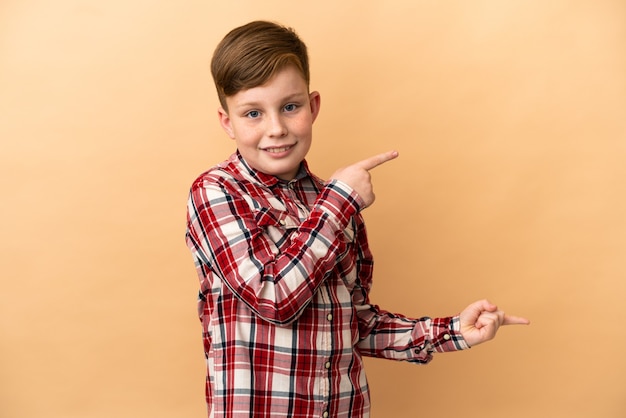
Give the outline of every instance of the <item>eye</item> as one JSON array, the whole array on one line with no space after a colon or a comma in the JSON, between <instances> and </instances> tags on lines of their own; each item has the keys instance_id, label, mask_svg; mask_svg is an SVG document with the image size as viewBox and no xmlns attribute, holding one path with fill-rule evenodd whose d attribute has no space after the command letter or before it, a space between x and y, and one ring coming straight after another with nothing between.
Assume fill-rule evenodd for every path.
<instances>
[{"instance_id":1,"label":"eye","mask_svg":"<svg viewBox=\"0 0 626 418\"><path fill-rule=\"evenodd\" d=\"M244 115L248 118L253 118L251 119L257 118L260 116L260 112L256 110L253 110L248 112Z\"/></svg>"},{"instance_id":2,"label":"eye","mask_svg":"<svg viewBox=\"0 0 626 418\"><path fill-rule=\"evenodd\" d=\"M288 112L292 112L296 110L298 107L298 105L293 103L291 103L284 106L284 111Z\"/></svg>"}]
</instances>

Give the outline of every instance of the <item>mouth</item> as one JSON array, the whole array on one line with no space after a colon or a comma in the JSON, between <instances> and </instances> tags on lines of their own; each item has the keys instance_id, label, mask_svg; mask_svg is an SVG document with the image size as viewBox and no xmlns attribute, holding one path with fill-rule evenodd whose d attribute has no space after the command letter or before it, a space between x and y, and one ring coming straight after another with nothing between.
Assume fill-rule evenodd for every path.
<instances>
[{"instance_id":1,"label":"mouth","mask_svg":"<svg viewBox=\"0 0 626 418\"><path fill-rule=\"evenodd\" d=\"M275 147L271 147L263 148L263 150L267 152L276 154L285 152L293 148L293 145L288 145L290 146Z\"/></svg>"}]
</instances>

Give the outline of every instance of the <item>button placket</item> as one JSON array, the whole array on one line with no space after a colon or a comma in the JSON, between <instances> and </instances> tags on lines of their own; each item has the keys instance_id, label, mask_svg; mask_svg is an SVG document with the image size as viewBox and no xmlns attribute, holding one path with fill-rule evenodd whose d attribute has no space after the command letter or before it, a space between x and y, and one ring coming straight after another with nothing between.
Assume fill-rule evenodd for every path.
<instances>
[{"instance_id":1,"label":"button placket","mask_svg":"<svg viewBox=\"0 0 626 418\"><path fill-rule=\"evenodd\" d=\"M329 389L329 393L330 395L331 383L330 374L330 370L332 365L331 361L331 357L329 356L323 365L324 369L324 373L326 378ZM328 330L332 341L332 325L331 323L333 319L333 315L330 311L326 315L326 321L327 319L329 329ZM328 408L329 407L328 402L330 401L325 402L324 410L321 417L326 418L330 416ZM329 350L332 346L332 344L329 340Z\"/></svg>"}]
</instances>

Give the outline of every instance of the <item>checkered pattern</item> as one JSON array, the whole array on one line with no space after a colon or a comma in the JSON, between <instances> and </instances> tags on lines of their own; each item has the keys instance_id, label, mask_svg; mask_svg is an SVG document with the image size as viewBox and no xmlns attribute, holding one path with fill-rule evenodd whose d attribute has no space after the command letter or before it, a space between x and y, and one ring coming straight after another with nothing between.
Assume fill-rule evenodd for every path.
<instances>
[{"instance_id":1,"label":"checkered pattern","mask_svg":"<svg viewBox=\"0 0 626 418\"><path fill-rule=\"evenodd\" d=\"M372 356L419 363L429 363L433 353L468 348L459 331L458 317L412 319L384 311L369 302L373 263L360 210L363 203L352 189L338 181L325 183L310 173L305 161L297 178L288 183L250 168L237 152L226 161L203 174L193 183L188 204L187 243L192 253L200 281L199 314L202 325L207 367L206 393L209 417L369 417L369 394L361 356Z\"/></svg>"}]
</instances>

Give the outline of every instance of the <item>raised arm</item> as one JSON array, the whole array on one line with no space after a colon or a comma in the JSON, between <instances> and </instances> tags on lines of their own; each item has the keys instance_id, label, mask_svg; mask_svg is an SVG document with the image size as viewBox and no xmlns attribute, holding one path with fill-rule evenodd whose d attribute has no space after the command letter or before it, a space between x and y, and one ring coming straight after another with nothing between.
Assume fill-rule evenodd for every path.
<instances>
[{"instance_id":1,"label":"raised arm","mask_svg":"<svg viewBox=\"0 0 626 418\"><path fill-rule=\"evenodd\" d=\"M321 191L307 219L297 226L291 218L283 218L284 212L252 208L245 193L235 183L214 178L193 185L189 200L187 241L198 263L205 269L209 269L207 276L223 281L233 294L248 306L257 315L275 324L286 324L296 319L310 301L318 287L333 268L338 254L345 250L346 243L338 237L358 208L356 202L350 198L350 191L340 184L331 183ZM214 283L204 283L206 292ZM267 230L274 230L274 235L270 236Z\"/></svg>"}]
</instances>

